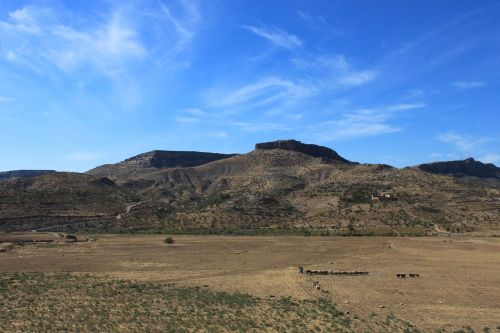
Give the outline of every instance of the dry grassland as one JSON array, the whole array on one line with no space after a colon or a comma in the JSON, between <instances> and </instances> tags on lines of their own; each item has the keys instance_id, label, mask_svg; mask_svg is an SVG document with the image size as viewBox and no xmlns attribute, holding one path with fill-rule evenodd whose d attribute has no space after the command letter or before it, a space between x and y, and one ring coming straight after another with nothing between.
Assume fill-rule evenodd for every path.
<instances>
[{"instance_id":1,"label":"dry grassland","mask_svg":"<svg viewBox=\"0 0 500 333\"><path fill-rule=\"evenodd\" d=\"M410 325L423 332L450 331L500 332L500 239L493 237L477 237L465 236L422 238L345 237L254 237L210 236L174 236L175 244L169 245L163 243L165 236L137 235L98 235L96 241L77 243L58 243L23 245L0 254L0 272L90 273L98 279L117 279L159 285L175 284L176 288L204 287L207 291L248 294L255 298L269 302L289 297L296 302L325 299L335 305L349 325L344 331L411 331ZM368 276L306 276L298 273L297 265L303 265L307 269L336 271L360 270L369 272ZM284 331L307 329L326 331L333 329L323 322L320 315L316 322L312 319L302 326L280 327ZM419 279L397 279L396 273L420 273ZM253 327L252 329L272 331L278 327ZM5 243L18 235L10 235L0 238ZM319 282L321 291L313 287L314 282ZM267 307L273 308L267 302L259 311ZM273 315L280 317L279 311Z\"/></svg>"}]
</instances>

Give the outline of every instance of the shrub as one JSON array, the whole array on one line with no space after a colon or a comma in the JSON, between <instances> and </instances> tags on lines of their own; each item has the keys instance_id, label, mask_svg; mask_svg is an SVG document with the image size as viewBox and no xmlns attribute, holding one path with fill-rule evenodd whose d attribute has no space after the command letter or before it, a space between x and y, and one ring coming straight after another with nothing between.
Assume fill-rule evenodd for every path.
<instances>
[{"instance_id":1,"label":"shrub","mask_svg":"<svg viewBox=\"0 0 500 333\"><path fill-rule=\"evenodd\" d=\"M174 244L174 239L171 237L167 237L166 239L165 237L164 243L169 244Z\"/></svg>"}]
</instances>

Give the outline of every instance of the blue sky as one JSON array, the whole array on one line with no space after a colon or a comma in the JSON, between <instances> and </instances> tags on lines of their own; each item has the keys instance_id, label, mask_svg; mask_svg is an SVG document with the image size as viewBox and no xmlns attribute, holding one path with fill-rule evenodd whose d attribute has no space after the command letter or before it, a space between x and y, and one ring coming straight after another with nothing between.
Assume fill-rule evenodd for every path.
<instances>
[{"instance_id":1,"label":"blue sky","mask_svg":"<svg viewBox=\"0 0 500 333\"><path fill-rule=\"evenodd\" d=\"M103 1L63 0L25 1L0 1L0 170L21 169L48 169L84 171L100 164L117 162L133 155L155 149L248 153L256 142L290 138L331 147L350 160L406 166L431 161L471 157L500 165L500 5L497 1L411 0L219 1L169 0L147 1Z\"/></svg>"}]
</instances>

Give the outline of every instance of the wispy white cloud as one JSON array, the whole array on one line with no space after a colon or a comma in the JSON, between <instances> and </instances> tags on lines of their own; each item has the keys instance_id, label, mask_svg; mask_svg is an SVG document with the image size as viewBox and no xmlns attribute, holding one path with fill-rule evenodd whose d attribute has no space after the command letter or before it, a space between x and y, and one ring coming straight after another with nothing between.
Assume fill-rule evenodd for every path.
<instances>
[{"instance_id":1,"label":"wispy white cloud","mask_svg":"<svg viewBox=\"0 0 500 333\"><path fill-rule=\"evenodd\" d=\"M372 81L375 79L378 73L376 71L370 70L365 70L361 71L356 71L347 73L337 81L342 85L349 87L354 87L362 85Z\"/></svg>"},{"instance_id":2,"label":"wispy white cloud","mask_svg":"<svg viewBox=\"0 0 500 333\"><path fill-rule=\"evenodd\" d=\"M387 123L388 116L384 114L376 114L370 110L361 110L353 113L342 115L339 120L327 121L320 124L321 130L316 135L317 139L322 142L338 140L371 136L397 132L401 129Z\"/></svg>"},{"instance_id":3,"label":"wispy white cloud","mask_svg":"<svg viewBox=\"0 0 500 333\"><path fill-rule=\"evenodd\" d=\"M391 111L400 111L409 110L423 108L427 105L424 103L401 103L403 104L398 104L387 107L386 110Z\"/></svg>"},{"instance_id":4,"label":"wispy white cloud","mask_svg":"<svg viewBox=\"0 0 500 333\"><path fill-rule=\"evenodd\" d=\"M206 112L198 108L189 108L185 110L184 109L183 113L193 116L200 117L206 116L207 114Z\"/></svg>"},{"instance_id":5,"label":"wispy white cloud","mask_svg":"<svg viewBox=\"0 0 500 333\"><path fill-rule=\"evenodd\" d=\"M319 30L327 30L329 34L338 34L341 32L340 31L331 25L323 16L319 15L314 15L308 12L304 11L297 11L297 14L299 18L309 26L314 29Z\"/></svg>"},{"instance_id":6,"label":"wispy white cloud","mask_svg":"<svg viewBox=\"0 0 500 333\"><path fill-rule=\"evenodd\" d=\"M437 137L440 141L451 144L455 147L462 152L470 153L474 152L483 145L492 139L484 137L482 138L476 138L468 135L460 134L454 131L450 131L441 134Z\"/></svg>"},{"instance_id":7,"label":"wispy white cloud","mask_svg":"<svg viewBox=\"0 0 500 333\"><path fill-rule=\"evenodd\" d=\"M198 108L187 108L189 109L182 110L179 115L175 117L175 121L179 123L187 124L192 123L196 123L207 120L208 118L208 114L204 111Z\"/></svg>"},{"instance_id":8,"label":"wispy white cloud","mask_svg":"<svg viewBox=\"0 0 500 333\"><path fill-rule=\"evenodd\" d=\"M189 108L182 111L179 116L175 117L176 122L183 127L188 126L196 129L196 132L205 134L208 136L216 138L225 138L229 137L228 131L245 132L251 133L275 131L285 131L290 129L282 122L275 122L267 120L265 118L243 120L239 119L238 115L232 114L227 114L219 112L213 112L215 110L210 110L211 112L207 112L198 108Z\"/></svg>"},{"instance_id":9,"label":"wispy white cloud","mask_svg":"<svg viewBox=\"0 0 500 333\"><path fill-rule=\"evenodd\" d=\"M75 13L64 12L47 7L29 5L9 13L7 18L0 21L0 58L12 62L27 66L38 72L52 70L56 68L62 71L72 73L80 69L95 69L108 76L115 77L123 72L130 71L134 64L140 64L147 60L151 60L157 64L163 62L165 57L172 57L187 47L199 31L202 17L196 1L177 0L169 3L169 7L161 1L157 3L157 13L152 14L132 4L115 5L99 16L78 16L78 20L69 21L67 17L74 17ZM185 67L185 61L175 61L176 67Z\"/></svg>"},{"instance_id":10,"label":"wispy white cloud","mask_svg":"<svg viewBox=\"0 0 500 333\"><path fill-rule=\"evenodd\" d=\"M483 86L487 83L483 81L458 81L453 83L454 86L460 89L469 89L478 88Z\"/></svg>"},{"instance_id":11,"label":"wispy white cloud","mask_svg":"<svg viewBox=\"0 0 500 333\"><path fill-rule=\"evenodd\" d=\"M345 139L349 139L367 137L397 132L401 131L401 128L390 123L390 120L396 116L399 111L411 110L425 107L424 103L417 103L413 104L398 104L375 108L361 109L343 113L338 120L325 121L317 125L314 137L317 141L325 142Z\"/></svg>"},{"instance_id":12,"label":"wispy white cloud","mask_svg":"<svg viewBox=\"0 0 500 333\"><path fill-rule=\"evenodd\" d=\"M172 26L175 30L179 38L175 41L174 51L178 52L184 49L192 40L197 33L199 28L199 24L201 20L201 15L198 6L192 1L180 0L179 2L182 8L182 13L177 15L173 14L171 9L164 2L160 1L159 4L162 12L165 18Z\"/></svg>"},{"instance_id":13,"label":"wispy white cloud","mask_svg":"<svg viewBox=\"0 0 500 333\"><path fill-rule=\"evenodd\" d=\"M257 82L242 86L233 90L227 88L219 89L210 93L208 98L210 107L238 107L243 108L256 107L278 102L289 102L307 97L314 93L314 88L306 85L289 80L282 79L277 77L268 77L258 80Z\"/></svg>"},{"instance_id":14,"label":"wispy white cloud","mask_svg":"<svg viewBox=\"0 0 500 333\"><path fill-rule=\"evenodd\" d=\"M57 7L25 6L11 12L4 18L0 18L0 60L15 66L25 67L56 82L67 79L74 81L77 75L80 82L104 79L107 85L102 88L112 105L128 110L137 110L144 100L146 80L160 77L155 72L166 73L186 68L190 61L179 53L187 48L198 31L202 19L196 1L174 0L167 6L160 2L156 3L154 10L129 3L112 2L98 15L81 15ZM72 95L84 94L84 88Z\"/></svg>"},{"instance_id":15,"label":"wispy white cloud","mask_svg":"<svg viewBox=\"0 0 500 333\"><path fill-rule=\"evenodd\" d=\"M321 85L323 89L328 89L351 88L361 86L373 81L378 77L379 73L376 69L364 69L360 70L351 65L343 55L324 55L322 56L312 56L297 58L293 58L291 61L298 69L306 71L309 75L314 74L317 84Z\"/></svg>"},{"instance_id":16,"label":"wispy white cloud","mask_svg":"<svg viewBox=\"0 0 500 333\"><path fill-rule=\"evenodd\" d=\"M237 113L243 110L255 109L265 106L273 110L266 110L267 115L276 114L283 116L290 115L289 120L302 118L303 114L288 111L307 99L316 96L327 93L332 90L336 90L355 87L373 81L379 73L373 70L354 70L342 55L320 57L316 59L302 58L295 58L291 61L298 69L307 71L307 76L303 77L301 73L294 75L294 79L272 76L260 78L250 83L241 85L227 84L208 90L204 95L205 103L204 107L225 109L233 113Z\"/></svg>"},{"instance_id":17,"label":"wispy white cloud","mask_svg":"<svg viewBox=\"0 0 500 333\"><path fill-rule=\"evenodd\" d=\"M278 28L274 27L269 28L267 27L243 26L242 27L267 40L274 44L274 45L288 49L300 48L303 44L302 40L298 37L292 34L290 34Z\"/></svg>"},{"instance_id":18,"label":"wispy white cloud","mask_svg":"<svg viewBox=\"0 0 500 333\"><path fill-rule=\"evenodd\" d=\"M133 23L121 9L115 9L104 22L98 24L90 25L85 28L76 28L61 22L62 18L54 10L33 6L26 6L9 14L9 21L0 21L0 36L2 40L1 53L6 60L23 64L29 64L40 71L47 65L53 66L64 71L71 71L85 65L89 65L108 75L112 75L122 70L125 61L139 59L145 56L147 52Z\"/></svg>"}]
</instances>

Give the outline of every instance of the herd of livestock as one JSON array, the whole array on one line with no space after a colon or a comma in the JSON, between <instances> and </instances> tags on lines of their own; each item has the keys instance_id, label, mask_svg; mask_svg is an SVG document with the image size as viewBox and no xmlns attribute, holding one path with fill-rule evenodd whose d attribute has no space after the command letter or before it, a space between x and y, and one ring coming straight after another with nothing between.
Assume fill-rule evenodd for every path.
<instances>
[{"instance_id":1,"label":"herd of livestock","mask_svg":"<svg viewBox=\"0 0 500 333\"><path fill-rule=\"evenodd\" d=\"M298 267L300 275L301 274L305 274L309 276L314 275L346 275L353 276L364 275L368 275L369 273L370 272L362 271L333 271L317 270L313 270L307 269L306 271L302 265ZM407 277L412 278L420 278L420 274L418 273L397 273L396 276L397 278L406 279Z\"/></svg>"},{"instance_id":2,"label":"herd of livestock","mask_svg":"<svg viewBox=\"0 0 500 333\"><path fill-rule=\"evenodd\" d=\"M309 275L309 276L314 275L368 275L369 273L370 272L360 271L330 271L310 270L304 270L304 267L300 266L299 267L299 273Z\"/></svg>"}]
</instances>

